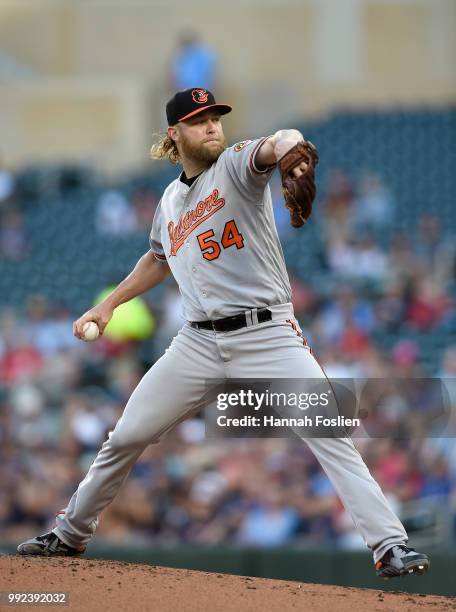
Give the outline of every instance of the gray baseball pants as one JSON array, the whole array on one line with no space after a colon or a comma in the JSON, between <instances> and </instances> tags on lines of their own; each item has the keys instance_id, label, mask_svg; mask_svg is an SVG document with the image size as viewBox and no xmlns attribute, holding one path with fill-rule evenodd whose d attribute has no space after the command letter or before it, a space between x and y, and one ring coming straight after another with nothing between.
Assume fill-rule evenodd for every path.
<instances>
[{"instance_id":1,"label":"gray baseball pants","mask_svg":"<svg viewBox=\"0 0 456 612\"><path fill-rule=\"evenodd\" d=\"M96 531L99 515L113 499L139 456L149 444L158 442L162 435L178 423L198 411L207 392L206 381L210 379L239 378L325 378L323 370L291 325L290 319L299 331L291 303L271 307L273 320L226 333L194 329L189 324L185 324L164 354L144 376L131 396L120 419L106 440L86 475L71 498L67 508L56 516L56 526L53 531L69 546L78 547L87 544ZM403 526L390 507L379 486L373 478L350 438L304 438L332 483L368 547L373 551L374 561L378 561L393 545L407 542L407 535Z\"/></svg>"}]
</instances>

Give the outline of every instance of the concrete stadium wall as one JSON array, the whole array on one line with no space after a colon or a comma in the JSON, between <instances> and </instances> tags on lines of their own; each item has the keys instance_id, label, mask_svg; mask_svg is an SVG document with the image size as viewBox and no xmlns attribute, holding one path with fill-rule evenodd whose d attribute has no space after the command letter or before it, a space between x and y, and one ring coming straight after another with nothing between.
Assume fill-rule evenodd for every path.
<instances>
[{"instance_id":1,"label":"concrete stadium wall","mask_svg":"<svg viewBox=\"0 0 456 612\"><path fill-rule=\"evenodd\" d=\"M296 117L316 116L342 106L357 107L391 105L444 104L456 100L456 77L453 66L456 49L456 3L452 0L355 0L232 0L228 3L196 0L189 4L182 0L2 0L0 4L0 52L29 68L36 75L23 86L14 81L5 81L1 88L0 148L7 151L13 166L35 155L39 158L92 156L107 167L136 164L152 131L164 128L163 104L167 98L166 73L179 32L190 26L218 51L221 60L216 94L241 109L230 117L229 133L241 136L256 136L279 126L288 127ZM65 117L79 135L86 134L86 138L61 139L52 137L43 142L46 130L27 124L31 130L25 138L22 111L26 107L28 115L42 116L44 97L48 100L50 111L64 121ZM106 154L106 140L119 144ZM104 87L105 107L96 102ZM4 99L8 110L3 114Z\"/></svg>"},{"instance_id":2,"label":"concrete stadium wall","mask_svg":"<svg viewBox=\"0 0 456 612\"><path fill-rule=\"evenodd\" d=\"M62 162L75 160L113 171L137 167L147 163L152 136L152 130L149 111L149 93L143 83L129 79L96 79L88 77L69 78L64 77L43 79L35 83L23 81L11 86L0 81L1 112L0 117L0 156L12 167L37 161L44 163L57 161Z\"/></svg>"}]
</instances>

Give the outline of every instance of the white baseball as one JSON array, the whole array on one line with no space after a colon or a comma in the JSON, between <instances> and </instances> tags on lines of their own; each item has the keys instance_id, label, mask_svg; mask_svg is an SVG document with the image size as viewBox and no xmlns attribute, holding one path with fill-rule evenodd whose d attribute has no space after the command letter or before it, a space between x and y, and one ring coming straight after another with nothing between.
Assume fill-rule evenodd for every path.
<instances>
[{"instance_id":1,"label":"white baseball","mask_svg":"<svg viewBox=\"0 0 456 612\"><path fill-rule=\"evenodd\" d=\"M99 335L99 330L98 326L95 322L91 321L84 323L83 330L83 340L86 341L93 341L97 339Z\"/></svg>"}]
</instances>

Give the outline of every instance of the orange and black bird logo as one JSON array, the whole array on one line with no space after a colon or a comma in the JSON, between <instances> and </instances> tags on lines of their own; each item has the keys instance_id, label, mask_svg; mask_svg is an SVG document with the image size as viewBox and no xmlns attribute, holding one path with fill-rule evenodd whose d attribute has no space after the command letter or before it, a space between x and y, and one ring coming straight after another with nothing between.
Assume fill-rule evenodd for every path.
<instances>
[{"instance_id":1,"label":"orange and black bird logo","mask_svg":"<svg viewBox=\"0 0 456 612\"><path fill-rule=\"evenodd\" d=\"M208 101L208 93L206 90L202 89L196 89L192 91L192 97L195 102L200 104L205 103Z\"/></svg>"},{"instance_id":2,"label":"orange and black bird logo","mask_svg":"<svg viewBox=\"0 0 456 612\"><path fill-rule=\"evenodd\" d=\"M246 145L252 142L252 140L247 140L239 142L238 143L234 145L234 151L237 152L241 151Z\"/></svg>"}]
</instances>

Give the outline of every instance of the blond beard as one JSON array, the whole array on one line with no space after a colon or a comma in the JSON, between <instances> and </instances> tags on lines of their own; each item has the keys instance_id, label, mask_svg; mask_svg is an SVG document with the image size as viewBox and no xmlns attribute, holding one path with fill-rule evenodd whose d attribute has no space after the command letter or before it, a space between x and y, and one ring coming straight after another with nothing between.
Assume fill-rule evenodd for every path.
<instances>
[{"instance_id":1,"label":"blond beard","mask_svg":"<svg viewBox=\"0 0 456 612\"><path fill-rule=\"evenodd\" d=\"M205 144L195 145L189 142L189 140L183 135L180 145L183 156L193 161L207 163L211 164L215 162L227 147L227 141L223 136L223 138L216 148L210 148Z\"/></svg>"}]
</instances>

